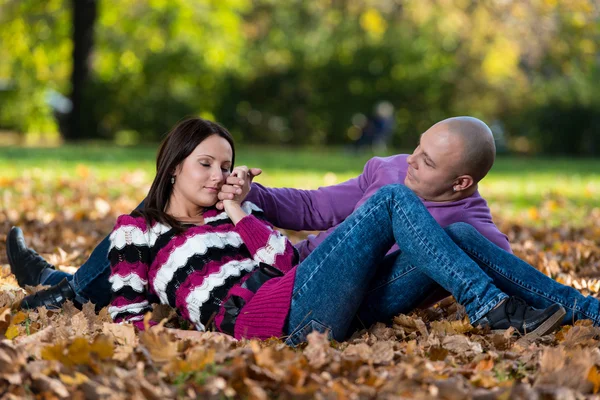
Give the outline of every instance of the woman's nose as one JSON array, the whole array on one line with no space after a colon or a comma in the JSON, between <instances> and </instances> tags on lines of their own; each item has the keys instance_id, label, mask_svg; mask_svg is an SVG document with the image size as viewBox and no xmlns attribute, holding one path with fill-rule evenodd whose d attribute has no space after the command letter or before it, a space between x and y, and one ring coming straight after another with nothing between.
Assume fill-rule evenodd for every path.
<instances>
[{"instance_id":1,"label":"woman's nose","mask_svg":"<svg viewBox=\"0 0 600 400\"><path fill-rule=\"evenodd\" d=\"M219 170L214 172L212 175L212 180L216 182L221 182L225 180L225 174L219 168Z\"/></svg>"}]
</instances>

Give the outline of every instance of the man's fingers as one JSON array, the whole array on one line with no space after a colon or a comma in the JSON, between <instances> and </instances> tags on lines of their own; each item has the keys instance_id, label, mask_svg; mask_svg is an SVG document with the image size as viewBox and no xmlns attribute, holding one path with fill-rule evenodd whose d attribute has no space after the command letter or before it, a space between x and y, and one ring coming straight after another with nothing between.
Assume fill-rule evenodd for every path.
<instances>
[{"instance_id":1,"label":"man's fingers","mask_svg":"<svg viewBox=\"0 0 600 400\"><path fill-rule=\"evenodd\" d=\"M225 184L228 185L237 185L240 179L238 178L240 177L233 176L231 175L227 177Z\"/></svg>"},{"instance_id":2,"label":"man's fingers","mask_svg":"<svg viewBox=\"0 0 600 400\"><path fill-rule=\"evenodd\" d=\"M240 193L238 192L242 189L237 185L223 185L221 188L221 192L230 193Z\"/></svg>"},{"instance_id":3,"label":"man's fingers","mask_svg":"<svg viewBox=\"0 0 600 400\"><path fill-rule=\"evenodd\" d=\"M251 168L249 171L248 178L250 181L251 183L253 179L253 178L261 174L262 173L262 169L258 168Z\"/></svg>"}]
</instances>

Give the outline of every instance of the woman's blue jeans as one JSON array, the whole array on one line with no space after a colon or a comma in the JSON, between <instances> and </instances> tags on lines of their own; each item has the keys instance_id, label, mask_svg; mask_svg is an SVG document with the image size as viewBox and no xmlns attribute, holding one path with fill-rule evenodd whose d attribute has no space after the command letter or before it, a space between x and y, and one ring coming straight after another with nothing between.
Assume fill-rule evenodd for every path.
<instances>
[{"instance_id":1,"label":"woman's blue jeans","mask_svg":"<svg viewBox=\"0 0 600 400\"><path fill-rule=\"evenodd\" d=\"M377 321L388 322L397 314L411 311L433 292L437 291L442 287L453 295L465 308L473 324L508 295L521 296L533 307L544 308L555 302L563 305L567 311L565 322L581 318L592 319L597 325L600 320L598 299L586 297L574 289L560 284L511 254L491 243L468 224L460 223L442 229L412 191L402 185L390 185L381 189L347 219L297 267L296 278L286 331L288 344L295 345L305 340L307 334L314 330L327 331L337 340L342 340L350 334L355 315L366 327ZM383 256L393 243L398 243L400 251L387 257Z\"/></svg>"}]
</instances>

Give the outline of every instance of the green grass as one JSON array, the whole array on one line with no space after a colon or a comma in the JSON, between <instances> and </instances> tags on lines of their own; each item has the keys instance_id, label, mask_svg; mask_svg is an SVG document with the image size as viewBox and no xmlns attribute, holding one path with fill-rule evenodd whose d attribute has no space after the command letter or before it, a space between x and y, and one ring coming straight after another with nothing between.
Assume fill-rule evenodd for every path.
<instances>
[{"instance_id":1,"label":"green grass","mask_svg":"<svg viewBox=\"0 0 600 400\"><path fill-rule=\"evenodd\" d=\"M499 157L493 169L480 185L480 191L488 200L495 214L505 218L527 218L555 224L567 221L576 223L584 221L587 214L600 204L600 160L588 159ZM149 185L154 173L154 163L157 146L141 146L133 148L125 148L106 145L69 145L58 148L37 149L39 148L0 147L0 179L31 178L40 182L39 187L43 190L43 183L84 179L89 180L91 185L112 181L129 182L132 174ZM342 149L247 147L238 148L237 164L262 167L265 173L256 180L266 185L279 187L288 186L302 188L312 188L344 181L360 173L364 164L372 155L366 154L357 155ZM110 191L117 192L127 189L116 185ZM7 187L4 191L17 191L18 188Z\"/></svg>"}]
</instances>

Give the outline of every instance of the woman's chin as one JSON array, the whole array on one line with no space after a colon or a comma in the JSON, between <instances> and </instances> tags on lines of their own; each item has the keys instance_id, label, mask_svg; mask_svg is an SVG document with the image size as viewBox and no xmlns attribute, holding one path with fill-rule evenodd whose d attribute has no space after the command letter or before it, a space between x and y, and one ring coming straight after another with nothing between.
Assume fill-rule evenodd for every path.
<instances>
[{"instance_id":1,"label":"woman's chin","mask_svg":"<svg viewBox=\"0 0 600 400\"><path fill-rule=\"evenodd\" d=\"M210 208L215 206L218 201L218 198L216 194L213 196L202 196L202 198L198 199L196 203L199 207L206 208Z\"/></svg>"}]
</instances>

